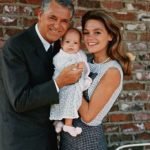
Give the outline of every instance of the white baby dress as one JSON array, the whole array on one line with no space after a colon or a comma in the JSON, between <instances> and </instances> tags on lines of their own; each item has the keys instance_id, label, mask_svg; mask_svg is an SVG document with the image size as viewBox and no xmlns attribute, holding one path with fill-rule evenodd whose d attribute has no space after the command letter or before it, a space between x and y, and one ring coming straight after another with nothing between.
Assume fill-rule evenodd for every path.
<instances>
[{"instance_id":1,"label":"white baby dress","mask_svg":"<svg viewBox=\"0 0 150 150\"><path fill-rule=\"evenodd\" d=\"M61 120L64 118L69 118L71 119L78 118L78 110L80 106L82 101L83 91L87 89L90 85L92 81L88 76L90 72L90 70L87 62L87 58L85 54L82 50L78 50L80 51L76 53L71 53L71 54L66 52L61 49L58 54L57 53L53 59L53 63L55 67L55 70L53 78L54 80L59 74L66 66L80 62L84 62L85 63L85 67L81 77L77 83L66 86L60 89L59 94L59 104L55 104L51 106L50 117L49 119L52 120Z\"/></svg>"}]
</instances>

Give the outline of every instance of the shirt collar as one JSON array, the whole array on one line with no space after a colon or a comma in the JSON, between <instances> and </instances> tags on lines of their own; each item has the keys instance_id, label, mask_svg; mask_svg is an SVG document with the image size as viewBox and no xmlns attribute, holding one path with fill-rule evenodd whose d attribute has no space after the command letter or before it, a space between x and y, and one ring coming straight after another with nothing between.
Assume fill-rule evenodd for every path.
<instances>
[{"instance_id":1,"label":"shirt collar","mask_svg":"<svg viewBox=\"0 0 150 150\"><path fill-rule=\"evenodd\" d=\"M37 23L35 26L35 31L36 29L37 34L41 41L46 51L48 50L51 44L44 39L40 33L38 27ZM52 45L53 47L53 42Z\"/></svg>"}]
</instances>

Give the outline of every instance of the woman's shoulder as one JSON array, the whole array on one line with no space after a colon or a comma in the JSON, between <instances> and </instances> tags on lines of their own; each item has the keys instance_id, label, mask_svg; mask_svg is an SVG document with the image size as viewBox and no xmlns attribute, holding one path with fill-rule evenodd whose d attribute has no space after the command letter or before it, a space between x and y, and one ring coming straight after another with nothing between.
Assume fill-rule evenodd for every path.
<instances>
[{"instance_id":1,"label":"woman's shoulder","mask_svg":"<svg viewBox=\"0 0 150 150\"><path fill-rule=\"evenodd\" d=\"M102 64L89 63L90 69L91 72L99 74L101 77L105 74L106 74L106 71L108 74L108 70L111 75L110 71L111 72L117 72L117 73L122 75L120 76L123 76L123 72L121 66L118 62L114 60L110 60L109 62Z\"/></svg>"},{"instance_id":2,"label":"woman's shoulder","mask_svg":"<svg viewBox=\"0 0 150 150\"><path fill-rule=\"evenodd\" d=\"M120 64L116 61L114 60L112 60L110 61L104 65L104 68L102 68L101 75L102 73L101 78L103 77L107 78L112 79L115 81L119 81L121 79L122 82L123 78L123 71Z\"/></svg>"},{"instance_id":3,"label":"woman's shoulder","mask_svg":"<svg viewBox=\"0 0 150 150\"><path fill-rule=\"evenodd\" d=\"M104 72L103 76L102 77L108 80L109 78L109 82L110 81L115 83L120 80L120 74L121 74L119 69L114 67L113 67L111 68L110 68ZM119 83L118 82L118 84L119 84Z\"/></svg>"},{"instance_id":4,"label":"woman's shoulder","mask_svg":"<svg viewBox=\"0 0 150 150\"><path fill-rule=\"evenodd\" d=\"M115 60L112 60L105 65L106 69L109 69L113 71L114 70L120 70L118 71L122 72L122 68L120 64Z\"/></svg>"}]
</instances>

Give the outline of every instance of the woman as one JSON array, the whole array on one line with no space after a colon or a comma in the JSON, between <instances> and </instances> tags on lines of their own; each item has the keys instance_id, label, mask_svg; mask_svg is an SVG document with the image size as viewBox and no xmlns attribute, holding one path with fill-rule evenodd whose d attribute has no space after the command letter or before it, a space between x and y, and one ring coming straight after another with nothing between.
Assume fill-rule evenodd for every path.
<instances>
[{"instance_id":1,"label":"woman","mask_svg":"<svg viewBox=\"0 0 150 150\"><path fill-rule=\"evenodd\" d=\"M94 11L90 11L85 14L82 19L82 23L83 37L84 41L89 53L93 54L93 58L89 64L91 72L91 77L93 81L91 85L83 98L82 104L79 110L80 115L81 119L80 118L74 121L74 126L82 127L82 134L74 138L67 134L63 132L61 135L60 148L62 150L107 150L107 146L103 131L102 125L102 121L109 111L113 105L120 93L122 89L123 79L123 74L130 75L131 69L130 60L121 47L121 38L120 31L119 27L114 19L104 11L100 10L96 10Z\"/></svg>"}]
</instances>

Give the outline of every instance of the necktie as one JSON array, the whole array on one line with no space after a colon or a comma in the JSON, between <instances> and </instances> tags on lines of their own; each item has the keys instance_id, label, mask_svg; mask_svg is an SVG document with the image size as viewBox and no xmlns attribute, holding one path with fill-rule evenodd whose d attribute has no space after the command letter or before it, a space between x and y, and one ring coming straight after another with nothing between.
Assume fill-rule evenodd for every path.
<instances>
[{"instance_id":1,"label":"necktie","mask_svg":"<svg viewBox=\"0 0 150 150\"><path fill-rule=\"evenodd\" d=\"M54 71L53 58L53 45L50 45L50 46L46 53L47 55L48 62L49 72L50 77L52 77Z\"/></svg>"},{"instance_id":2,"label":"necktie","mask_svg":"<svg viewBox=\"0 0 150 150\"><path fill-rule=\"evenodd\" d=\"M51 44L50 46L46 53L47 53L48 58L50 59L52 57L53 51L53 46Z\"/></svg>"}]
</instances>

